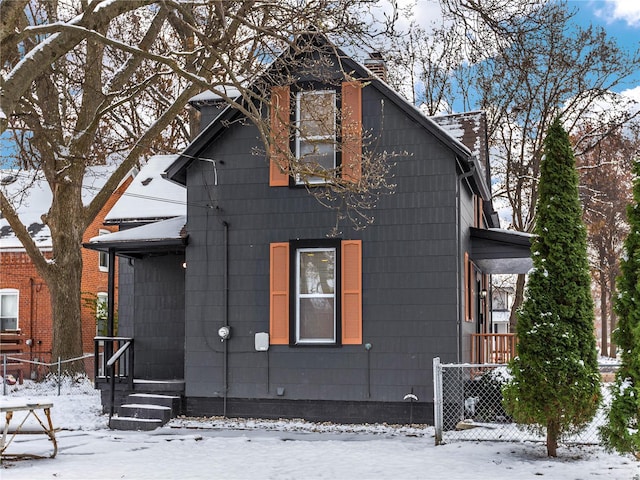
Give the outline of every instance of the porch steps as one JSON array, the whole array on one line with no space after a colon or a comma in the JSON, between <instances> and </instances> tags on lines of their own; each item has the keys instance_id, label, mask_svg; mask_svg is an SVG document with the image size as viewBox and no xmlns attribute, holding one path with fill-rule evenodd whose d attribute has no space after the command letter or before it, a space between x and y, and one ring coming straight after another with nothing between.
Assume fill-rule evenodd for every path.
<instances>
[{"instance_id":1,"label":"porch steps","mask_svg":"<svg viewBox=\"0 0 640 480\"><path fill-rule=\"evenodd\" d=\"M110 428L117 430L131 430L146 431L153 430L164 425L172 418L178 415L181 409L181 396L168 394L154 393L134 393L128 395L125 401L119 408L118 415L111 418ZM155 381L156 385L160 383Z\"/></svg>"}]
</instances>

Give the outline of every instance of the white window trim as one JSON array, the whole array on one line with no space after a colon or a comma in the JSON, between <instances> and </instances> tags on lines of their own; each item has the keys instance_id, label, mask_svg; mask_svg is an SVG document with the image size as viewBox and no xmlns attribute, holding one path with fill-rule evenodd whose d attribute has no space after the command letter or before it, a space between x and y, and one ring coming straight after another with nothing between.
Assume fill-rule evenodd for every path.
<instances>
[{"instance_id":1,"label":"white window trim","mask_svg":"<svg viewBox=\"0 0 640 480\"><path fill-rule=\"evenodd\" d=\"M100 250L98 257L98 265L99 271L104 272L109 272L109 257L107 252L101 252ZM100 229L97 235L104 235L112 233L111 231L104 229Z\"/></svg>"},{"instance_id":2,"label":"white window trim","mask_svg":"<svg viewBox=\"0 0 640 480\"><path fill-rule=\"evenodd\" d=\"M4 289L0 289L0 297L7 296L11 295L16 297L16 325L15 329L8 329L6 330L2 329L2 331L16 331L20 330L19 319L20 321L19 310L19 289L6 288ZM12 317L6 317L2 316L1 303L1 297L0 299L0 318L14 318ZM0 321L0 326L2 323Z\"/></svg>"},{"instance_id":3,"label":"white window trim","mask_svg":"<svg viewBox=\"0 0 640 480\"><path fill-rule=\"evenodd\" d=\"M306 90L297 92L296 97L296 124L295 147L296 159L300 159L301 155L301 146L305 140L322 142L324 140L332 145L333 168L336 168L337 155L336 154L336 126L337 96L335 90ZM306 95L320 95L323 94L329 94L332 96L333 118L333 127L330 134L305 137L303 138L301 134L301 112L300 108L301 102L301 98ZM313 184L327 184L326 179L317 177L309 177L305 181L299 178L295 179L297 185L302 185L306 183Z\"/></svg>"},{"instance_id":4,"label":"white window trim","mask_svg":"<svg viewBox=\"0 0 640 480\"><path fill-rule=\"evenodd\" d=\"M295 338L296 344L327 344L331 345L337 343L337 306L338 300L337 295L338 293L336 288L337 265L334 264L334 291L330 294L321 294L317 293L309 294L300 294L300 262L301 254L305 252L320 252L333 251L334 255L334 263L337 258L337 249L334 247L311 247L309 248L297 248L295 254ZM321 338L300 338L300 298L328 298L333 299L333 339Z\"/></svg>"},{"instance_id":5,"label":"white window trim","mask_svg":"<svg viewBox=\"0 0 640 480\"><path fill-rule=\"evenodd\" d=\"M96 295L96 335L101 335L101 332L99 331L100 323L98 312L98 308L104 308L104 312L106 313L108 306L108 292L98 292Z\"/></svg>"}]
</instances>

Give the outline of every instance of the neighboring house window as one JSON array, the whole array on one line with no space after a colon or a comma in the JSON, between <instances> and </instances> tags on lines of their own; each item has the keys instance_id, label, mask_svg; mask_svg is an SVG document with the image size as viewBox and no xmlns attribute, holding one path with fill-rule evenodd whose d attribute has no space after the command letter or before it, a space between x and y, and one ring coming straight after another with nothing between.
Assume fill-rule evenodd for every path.
<instances>
[{"instance_id":1,"label":"neighboring house window","mask_svg":"<svg viewBox=\"0 0 640 480\"><path fill-rule=\"evenodd\" d=\"M317 345L362 344L362 243L358 240L319 240L315 241L296 241L271 244L270 265L270 340L272 344Z\"/></svg>"},{"instance_id":2,"label":"neighboring house window","mask_svg":"<svg viewBox=\"0 0 640 480\"><path fill-rule=\"evenodd\" d=\"M109 257L107 252L104 252L100 251L99 254L99 270L105 272L109 271ZM104 235L112 233L108 230L101 229L100 231L99 229L99 235Z\"/></svg>"},{"instance_id":3,"label":"neighboring house window","mask_svg":"<svg viewBox=\"0 0 640 480\"><path fill-rule=\"evenodd\" d=\"M295 145L296 159L309 165L311 171L318 172L323 170L329 172L334 171L336 167L336 92L331 90L311 90L298 92L296 96L296 112ZM297 184L318 184L327 182L326 176L309 176L305 179L299 176L295 179Z\"/></svg>"},{"instance_id":4,"label":"neighboring house window","mask_svg":"<svg viewBox=\"0 0 640 480\"><path fill-rule=\"evenodd\" d=\"M0 289L0 331L18 330L18 307L19 291L15 289Z\"/></svg>"},{"instance_id":5,"label":"neighboring house window","mask_svg":"<svg viewBox=\"0 0 640 480\"><path fill-rule=\"evenodd\" d=\"M299 90L296 94L292 112L291 86L276 86L272 88L270 111L271 138L269 151L270 159L270 186L290 186L289 163L292 159L309 163L331 171L339 171L343 178L353 182L359 182L361 174L362 138L362 84L355 81L342 83L341 89ZM325 184L329 179L318 175L311 175L305 179L299 176L291 183Z\"/></svg>"},{"instance_id":6,"label":"neighboring house window","mask_svg":"<svg viewBox=\"0 0 640 480\"><path fill-rule=\"evenodd\" d=\"M104 292L98 292L96 296L96 332L97 336L106 336L108 332L107 323L108 293Z\"/></svg>"}]
</instances>

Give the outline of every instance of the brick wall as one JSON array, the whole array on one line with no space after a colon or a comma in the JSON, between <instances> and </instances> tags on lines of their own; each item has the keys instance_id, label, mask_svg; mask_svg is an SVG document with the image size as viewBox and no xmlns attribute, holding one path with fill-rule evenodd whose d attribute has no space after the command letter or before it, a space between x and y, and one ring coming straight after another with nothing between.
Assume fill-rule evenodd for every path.
<instances>
[{"instance_id":1,"label":"brick wall","mask_svg":"<svg viewBox=\"0 0 640 480\"><path fill-rule=\"evenodd\" d=\"M18 327L24 339L34 339L30 352L34 356L41 355L47 362L52 349L52 315L49 291L26 252L1 252L0 257L0 289L9 288L19 290L19 312ZM99 253L93 250L83 249L82 297L108 291L108 273L99 269ZM104 217L132 181L130 177L115 192L85 232L82 242L87 242L91 238L98 235L100 230L118 231L116 226L103 226ZM95 311L83 303L81 312L82 320L83 352L93 352L93 339L96 333ZM117 266L116 264L115 290L116 288L115 307L117 313ZM51 258L51 252L44 252L46 258Z\"/></svg>"}]
</instances>

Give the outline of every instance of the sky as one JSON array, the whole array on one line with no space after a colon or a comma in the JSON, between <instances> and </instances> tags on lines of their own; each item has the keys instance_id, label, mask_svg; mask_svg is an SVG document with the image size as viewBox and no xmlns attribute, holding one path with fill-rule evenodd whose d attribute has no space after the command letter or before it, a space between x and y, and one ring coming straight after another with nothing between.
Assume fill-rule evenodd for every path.
<instances>
[{"instance_id":1,"label":"sky","mask_svg":"<svg viewBox=\"0 0 640 480\"><path fill-rule=\"evenodd\" d=\"M577 9L575 20L585 27L591 24L603 27L611 37L615 39L619 46L631 52L637 52L640 48L640 0L570 0L568 5ZM640 102L640 69L636 74L618 89L618 93L634 89L633 97Z\"/></svg>"},{"instance_id":2,"label":"sky","mask_svg":"<svg viewBox=\"0 0 640 480\"><path fill-rule=\"evenodd\" d=\"M496 480L575 480L593 478L612 480L631 480L640 476L640 463L631 457L605 452L599 445L560 447L557 458L547 458L544 444L531 442L458 441L435 447L433 427L419 426L313 424L300 421L270 421L212 418L176 418L165 426L150 432L111 431L107 427L107 416L101 414L100 396L89 384L85 394L55 396L55 390L33 392L26 381L24 387L17 387L6 396L0 396L0 406L19 403L52 402L51 417L57 432L58 453L54 459L22 460L5 459L0 468L1 480L145 479L233 480L270 479L340 480L345 479L423 479L474 480L481 478ZM52 451L51 445L44 435L22 435L7 448L7 453L30 453L49 455ZM23 419L21 412L16 412L11 426ZM28 418L26 425L29 429L38 427ZM0 418L0 429L5 419L3 414Z\"/></svg>"}]
</instances>

